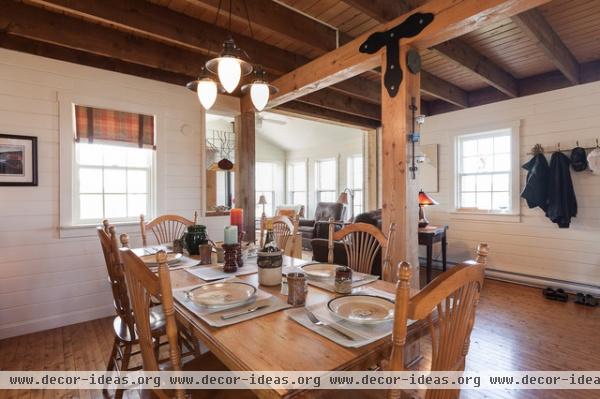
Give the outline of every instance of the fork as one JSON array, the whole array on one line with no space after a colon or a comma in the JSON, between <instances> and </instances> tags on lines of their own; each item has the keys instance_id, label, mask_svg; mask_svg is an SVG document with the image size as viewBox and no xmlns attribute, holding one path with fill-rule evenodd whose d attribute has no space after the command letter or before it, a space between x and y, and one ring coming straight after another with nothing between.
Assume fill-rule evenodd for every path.
<instances>
[{"instance_id":1,"label":"fork","mask_svg":"<svg viewBox=\"0 0 600 399\"><path fill-rule=\"evenodd\" d=\"M354 342L355 338L345 333L332 325L325 323L317 318L312 312L305 308L306 309L304 309L309 319L313 324L331 329L340 335Z\"/></svg>"}]
</instances>

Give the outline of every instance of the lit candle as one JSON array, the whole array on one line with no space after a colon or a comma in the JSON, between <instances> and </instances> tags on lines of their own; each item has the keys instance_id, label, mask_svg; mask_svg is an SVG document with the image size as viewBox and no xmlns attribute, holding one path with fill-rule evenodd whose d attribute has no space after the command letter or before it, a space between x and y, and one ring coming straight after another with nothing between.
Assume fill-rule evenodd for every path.
<instances>
[{"instance_id":1,"label":"lit candle","mask_svg":"<svg viewBox=\"0 0 600 399\"><path fill-rule=\"evenodd\" d=\"M229 244L229 245L238 243L238 227L234 225L230 225L232 226L225 226L224 231L224 244Z\"/></svg>"},{"instance_id":2,"label":"lit candle","mask_svg":"<svg viewBox=\"0 0 600 399\"><path fill-rule=\"evenodd\" d=\"M232 208L230 211L230 224L238 227L238 231L240 232L244 231L244 218L243 209L241 208Z\"/></svg>"}]
</instances>

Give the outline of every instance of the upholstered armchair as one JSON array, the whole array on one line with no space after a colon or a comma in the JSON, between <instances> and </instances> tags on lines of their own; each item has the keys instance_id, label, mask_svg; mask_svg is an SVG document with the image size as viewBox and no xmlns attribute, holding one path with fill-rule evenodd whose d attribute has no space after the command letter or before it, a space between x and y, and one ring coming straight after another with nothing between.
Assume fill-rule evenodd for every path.
<instances>
[{"instance_id":1,"label":"upholstered armchair","mask_svg":"<svg viewBox=\"0 0 600 399\"><path fill-rule=\"evenodd\" d=\"M346 211L344 204L336 202L318 202L314 217L312 220L304 219L299 219L299 231L302 236L302 248L306 250L311 250L311 240L317 236L323 230L328 231L328 221L331 217L334 221L338 221L340 222L344 220Z\"/></svg>"}]
</instances>

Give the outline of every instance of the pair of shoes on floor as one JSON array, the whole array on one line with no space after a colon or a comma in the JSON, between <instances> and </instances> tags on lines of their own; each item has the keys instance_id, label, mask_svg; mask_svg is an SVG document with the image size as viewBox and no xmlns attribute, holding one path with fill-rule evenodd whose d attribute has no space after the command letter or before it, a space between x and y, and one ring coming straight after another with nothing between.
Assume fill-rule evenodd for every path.
<instances>
[{"instance_id":1,"label":"pair of shoes on floor","mask_svg":"<svg viewBox=\"0 0 600 399\"><path fill-rule=\"evenodd\" d=\"M576 296L575 303L577 304L584 305L592 307L598 306L598 299L589 294L577 293Z\"/></svg>"},{"instance_id":2,"label":"pair of shoes on floor","mask_svg":"<svg viewBox=\"0 0 600 399\"><path fill-rule=\"evenodd\" d=\"M560 288L555 290L554 288L548 287L542 291L542 292L545 298L552 300L563 302L567 302L568 300L568 295L564 290Z\"/></svg>"}]
</instances>

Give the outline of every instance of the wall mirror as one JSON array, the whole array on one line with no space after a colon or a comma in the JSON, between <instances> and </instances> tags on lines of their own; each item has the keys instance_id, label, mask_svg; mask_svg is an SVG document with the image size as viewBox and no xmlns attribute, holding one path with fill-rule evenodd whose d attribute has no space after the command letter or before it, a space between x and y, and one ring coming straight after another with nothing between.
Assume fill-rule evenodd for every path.
<instances>
[{"instance_id":1,"label":"wall mirror","mask_svg":"<svg viewBox=\"0 0 600 399\"><path fill-rule=\"evenodd\" d=\"M220 115L206 114L206 141L205 145L206 151L205 157L206 161L206 206L207 216L214 215L219 215L228 211L233 206L233 198L235 190L234 186L235 160L235 137L234 118Z\"/></svg>"}]
</instances>

